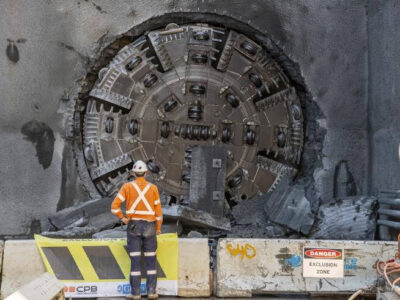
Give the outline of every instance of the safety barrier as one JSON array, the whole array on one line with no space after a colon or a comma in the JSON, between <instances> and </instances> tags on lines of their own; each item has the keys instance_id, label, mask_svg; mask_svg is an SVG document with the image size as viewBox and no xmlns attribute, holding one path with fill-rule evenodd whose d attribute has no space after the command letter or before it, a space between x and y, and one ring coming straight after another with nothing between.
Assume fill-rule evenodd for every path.
<instances>
[{"instance_id":1,"label":"safety barrier","mask_svg":"<svg viewBox=\"0 0 400 300\"><path fill-rule=\"evenodd\" d=\"M178 239L178 296L195 297L205 297L210 296L209 263L209 251L207 239ZM1 290L2 299L13 293L22 286L42 275L45 271L44 264L34 240L10 240L5 242L4 253L3 272ZM193 253L195 253L197 263L193 263ZM47 253L52 256L53 253Z\"/></svg>"},{"instance_id":2,"label":"safety barrier","mask_svg":"<svg viewBox=\"0 0 400 300\"><path fill-rule=\"evenodd\" d=\"M178 274L179 272L178 287L178 295L184 297L207 297L211 295L210 269L209 267L210 263L208 240L206 239L179 239L179 267Z\"/></svg>"},{"instance_id":3,"label":"safety barrier","mask_svg":"<svg viewBox=\"0 0 400 300\"><path fill-rule=\"evenodd\" d=\"M393 242L370 241L366 242L360 241L285 240L250 239L219 239L217 254L216 287L217 297L250 297L254 294L295 292L299 293L304 292L325 294L346 292L350 293L365 288L371 287L373 292L378 277L375 266L378 259L383 260L393 258L397 250L397 243Z\"/></svg>"},{"instance_id":4,"label":"safety barrier","mask_svg":"<svg viewBox=\"0 0 400 300\"><path fill-rule=\"evenodd\" d=\"M393 242L370 241L366 242L358 241L288 240L270 239L232 239L219 240L217 252L217 266L215 274L216 295L222 297L249 297L253 294L272 293L309 293L326 294L349 293L370 287L373 294L378 276L375 267L376 261L393 258L397 250L397 243ZM209 263L210 259L207 239L179 239L178 295L186 297L208 297L211 293L211 285ZM1 293L3 297L9 295L25 284L38 277L45 272L44 266L35 242L31 240L18 241L14 240L5 242L3 264Z\"/></svg>"}]
</instances>

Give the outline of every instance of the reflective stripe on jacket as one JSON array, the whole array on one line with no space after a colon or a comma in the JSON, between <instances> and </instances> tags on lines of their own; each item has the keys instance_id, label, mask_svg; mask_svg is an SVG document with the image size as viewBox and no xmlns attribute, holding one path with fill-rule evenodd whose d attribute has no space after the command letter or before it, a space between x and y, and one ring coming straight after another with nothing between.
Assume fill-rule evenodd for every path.
<instances>
[{"instance_id":1,"label":"reflective stripe on jacket","mask_svg":"<svg viewBox=\"0 0 400 300\"><path fill-rule=\"evenodd\" d=\"M111 207L111 212L119 218L123 218L123 213L121 209L121 204L126 201L126 216L128 219L137 220L156 221L156 229L160 231L162 222L162 214L161 201L160 203L158 188L153 184L146 181L144 177L138 177L136 180L126 183L122 186L119 192L113 201Z\"/></svg>"}]
</instances>

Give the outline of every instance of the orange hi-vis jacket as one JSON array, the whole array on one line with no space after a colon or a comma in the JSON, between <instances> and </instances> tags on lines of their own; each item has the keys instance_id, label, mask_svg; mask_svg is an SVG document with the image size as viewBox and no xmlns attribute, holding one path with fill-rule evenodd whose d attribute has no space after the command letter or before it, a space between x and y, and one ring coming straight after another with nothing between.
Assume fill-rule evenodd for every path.
<instances>
[{"instance_id":1,"label":"orange hi-vis jacket","mask_svg":"<svg viewBox=\"0 0 400 300\"><path fill-rule=\"evenodd\" d=\"M156 221L156 230L160 232L162 223L162 214L161 201L160 203L158 188L153 184L146 181L144 177L139 177L132 181L124 184L113 201L111 207L111 212L119 218L123 219L123 213L121 209L121 204L126 201L126 217L131 220L143 220L152 222Z\"/></svg>"}]
</instances>

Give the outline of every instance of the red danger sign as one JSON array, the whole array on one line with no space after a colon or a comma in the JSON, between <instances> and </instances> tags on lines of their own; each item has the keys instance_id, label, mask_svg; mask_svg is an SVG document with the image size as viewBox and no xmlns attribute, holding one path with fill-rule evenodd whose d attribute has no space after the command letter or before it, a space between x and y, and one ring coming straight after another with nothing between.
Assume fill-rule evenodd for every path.
<instances>
[{"instance_id":1,"label":"red danger sign","mask_svg":"<svg viewBox=\"0 0 400 300\"><path fill-rule=\"evenodd\" d=\"M335 249L315 248L305 248L304 251L304 258L315 259L342 259L342 249Z\"/></svg>"},{"instance_id":2,"label":"red danger sign","mask_svg":"<svg viewBox=\"0 0 400 300\"><path fill-rule=\"evenodd\" d=\"M344 278L344 266L343 249L321 248L303 248L303 277L330 278Z\"/></svg>"}]
</instances>

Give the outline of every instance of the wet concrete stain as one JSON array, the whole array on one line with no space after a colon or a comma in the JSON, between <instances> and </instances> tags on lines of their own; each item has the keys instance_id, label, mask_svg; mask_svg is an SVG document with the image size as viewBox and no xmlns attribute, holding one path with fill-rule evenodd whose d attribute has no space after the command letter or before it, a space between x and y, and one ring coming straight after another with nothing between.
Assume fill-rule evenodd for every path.
<instances>
[{"instance_id":1,"label":"wet concrete stain","mask_svg":"<svg viewBox=\"0 0 400 300\"><path fill-rule=\"evenodd\" d=\"M72 157L71 152L67 150L68 145L65 145L63 152L63 156L61 168L62 176L61 189L60 194L60 198L57 204L57 211L61 210L67 207L69 207L73 205L73 200L75 192L75 189L68 188L71 184L75 185L76 180L76 176L67 176L73 172L68 172L69 167L68 169L69 161L70 161Z\"/></svg>"},{"instance_id":2,"label":"wet concrete stain","mask_svg":"<svg viewBox=\"0 0 400 300\"><path fill-rule=\"evenodd\" d=\"M280 254L274 256L278 259L278 262L281 266L281 271L283 272L290 273L294 270L293 265L287 262L295 255L291 253L289 253L290 249L286 247L285 248L281 248L279 251Z\"/></svg>"},{"instance_id":3,"label":"wet concrete stain","mask_svg":"<svg viewBox=\"0 0 400 300\"><path fill-rule=\"evenodd\" d=\"M26 41L26 39L22 38L15 41L11 39L7 39L8 44L6 48L6 55L8 59L14 63L17 63L19 60L20 59L19 50L17 46L17 43L25 43Z\"/></svg>"},{"instance_id":4,"label":"wet concrete stain","mask_svg":"<svg viewBox=\"0 0 400 300\"><path fill-rule=\"evenodd\" d=\"M81 53L72 46L69 45L64 43L65 42L61 42L57 43L62 47L77 54L82 61L86 66L89 62L89 57L86 56Z\"/></svg>"},{"instance_id":5,"label":"wet concrete stain","mask_svg":"<svg viewBox=\"0 0 400 300\"><path fill-rule=\"evenodd\" d=\"M23 134L25 139L31 142L35 145L36 149L36 154L38 158L40 164L42 165L43 169L47 169L51 165L54 149L55 138L52 129L48 125L43 122L40 122L36 120L32 120L24 124L21 129L21 133Z\"/></svg>"},{"instance_id":6,"label":"wet concrete stain","mask_svg":"<svg viewBox=\"0 0 400 300\"><path fill-rule=\"evenodd\" d=\"M93 6L101 13L105 14L108 13L108 12L104 10L101 6L92 1Z\"/></svg>"},{"instance_id":7,"label":"wet concrete stain","mask_svg":"<svg viewBox=\"0 0 400 300\"><path fill-rule=\"evenodd\" d=\"M38 234L41 233L41 224L40 220L34 219L33 219L28 229L28 236L32 237L33 239L34 234Z\"/></svg>"}]
</instances>

